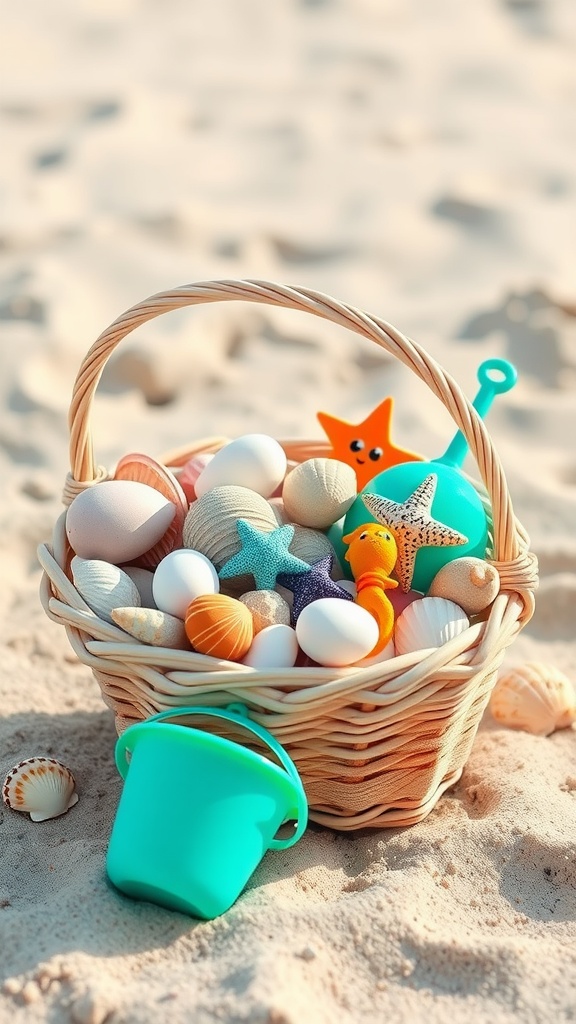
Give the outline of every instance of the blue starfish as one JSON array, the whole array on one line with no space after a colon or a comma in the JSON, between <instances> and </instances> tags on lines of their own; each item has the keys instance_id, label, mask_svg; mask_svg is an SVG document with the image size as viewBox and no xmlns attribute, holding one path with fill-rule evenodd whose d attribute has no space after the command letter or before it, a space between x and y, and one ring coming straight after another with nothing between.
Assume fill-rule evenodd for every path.
<instances>
[{"instance_id":1,"label":"blue starfish","mask_svg":"<svg viewBox=\"0 0 576 1024\"><path fill-rule=\"evenodd\" d=\"M316 600L327 597L353 601L352 595L337 584L330 576L333 564L333 555L329 553L309 567L306 574L281 572L278 577L278 582L285 587L293 592L294 598L292 613L293 624L295 624L302 610L309 604Z\"/></svg>"},{"instance_id":2,"label":"blue starfish","mask_svg":"<svg viewBox=\"0 0 576 1024\"><path fill-rule=\"evenodd\" d=\"M219 575L222 580L249 573L253 575L257 589L274 590L277 576L283 572L296 575L307 572L310 567L307 563L291 554L288 549L294 535L294 526L285 525L266 533L257 529L244 519L238 519L236 525L241 544L240 550L222 566Z\"/></svg>"}]
</instances>

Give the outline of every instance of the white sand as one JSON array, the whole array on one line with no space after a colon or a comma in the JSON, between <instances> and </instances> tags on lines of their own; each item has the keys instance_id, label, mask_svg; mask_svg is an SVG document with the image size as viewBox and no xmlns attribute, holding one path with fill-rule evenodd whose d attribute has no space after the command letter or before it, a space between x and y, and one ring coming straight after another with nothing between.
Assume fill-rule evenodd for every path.
<instances>
[{"instance_id":1,"label":"white sand","mask_svg":"<svg viewBox=\"0 0 576 1024\"><path fill-rule=\"evenodd\" d=\"M0 199L0 309L2 345L0 436L2 593L0 771L35 753L61 758L76 774L80 801L66 817L39 824L5 808L0 816L0 1021L92 1024L173 1021L327 1022L568 1021L576 1007L576 737L573 729L543 739L497 727L487 713L463 778L423 823L411 829L344 836L311 827L295 851L268 855L240 900L225 916L209 924L120 897L104 881L104 855L121 785L113 764L114 725L90 672L75 660L63 631L47 621L37 598L36 545L50 536L67 467L67 404L79 360L102 328L130 304L163 287L214 277L260 277L318 288L384 317L424 345L473 395L478 362L491 354L514 358L522 379L491 413L490 428L503 460L518 517L530 532L543 576L535 618L507 655L507 665L536 657L576 677L576 562L576 335L574 269L576 14L572 0L467 3L406 0L151 2L128 0L82 4L33 1L3 9L0 112L4 187ZM387 394L395 395L397 441L431 456L442 452L453 430L448 415L409 373L350 335L295 314L227 305L160 318L128 340L103 379L94 419L98 460L108 465L130 448L155 453L205 435L260 430L281 436L317 434L316 409L360 420Z\"/></svg>"}]
</instances>

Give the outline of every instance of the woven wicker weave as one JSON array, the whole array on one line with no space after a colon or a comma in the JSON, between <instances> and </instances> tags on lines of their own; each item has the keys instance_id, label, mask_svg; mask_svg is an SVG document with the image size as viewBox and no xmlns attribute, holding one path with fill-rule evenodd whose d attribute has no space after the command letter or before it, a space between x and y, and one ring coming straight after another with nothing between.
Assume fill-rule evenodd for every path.
<instances>
[{"instance_id":1,"label":"woven wicker weave","mask_svg":"<svg viewBox=\"0 0 576 1024\"><path fill-rule=\"evenodd\" d=\"M507 646L532 615L537 577L536 558L530 553L527 535L514 516L504 473L485 426L452 378L418 346L387 323L317 292L258 281L217 281L186 286L152 296L124 313L100 336L85 357L75 383L69 418L71 471L65 484L65 505L83 489L108 478L108 471L94 463L90 422L93 397L104 366L119 342L135 328L165 312L200 303L241 300L291 308L325 318L375 342L411 369L443 403L468 441L483 484L473 481L492 521L492 559L501 577L501 591L486 618L437 650L405 655L366 669L299 668L263 672L188 652L155 648L138 643L91 612L70 581L70 556L63 513L56 524L52 543L38 549L43 571L41 599L49 617L65 626L74 653L95 672L105 702L114 710L118 730L157 711L189 705L221 706L236 700L247 705L256 721L268 728L287 749L301 772L313 820L340 829L411 825L426 816L442 793L459 779ZM292 461L329 454L328 443L312 441L280 441ZM177 469L194 453L219 450L225 439L211 438L165 457L164 464Z\"/></svg>"}]
</instances>

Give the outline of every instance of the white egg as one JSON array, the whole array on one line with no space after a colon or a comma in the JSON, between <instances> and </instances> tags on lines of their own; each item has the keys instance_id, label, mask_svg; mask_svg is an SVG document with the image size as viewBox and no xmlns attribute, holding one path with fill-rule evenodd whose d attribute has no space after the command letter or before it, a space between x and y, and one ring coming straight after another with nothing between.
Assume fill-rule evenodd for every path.
<instances>
[{"instance_id":1,"label":"white egg","mask_svg":"<svg viewBox=\"0 0 576 1024\"><path fill-rule=\"evenodd\" d=\"M159 610L175 616L184 619L188 606L196 597L219 592L219 579L213 564L200 552L190 549L178 549L165 556L155 570L152 585L153 596Z\"/></svg>"},{"instance_id":2,"label":"white egg","mask_svg":"<svg viewBox=\"0 0 576 1024\"><path fill-rule=\"evenodd\" d=\"M217 452L200 474L195 483L195 493L198 498L218 486L234 485L245 487L258 493L268 499L285 477L287 464L285 452L277 441L271 437L261 434L246 434L232 441Z\"/></svg>"},{"instance_id":3,"label":"white egg","mask_svg":"<svg viewBox=\"0 0 576 1024\"><path fill-rule=\"evenodd\" d=\"M300 614L296 626L296 633L299 645L308 656L320 664L331 667L340 667L353 664L365 657L373 650L378 640L378 626L375 619L364 609L355 603L337 598L322 598L306 606Z\"/></svg>"},{"instance_id":4,"label":"white egg","mask_svg":"<svg viewBox=\"0 0 576 1024\"><path fill-rule=\"evenodd\" d=\"M102 560L115 564L129 562L145 553L159 541L170 525L176 512L176 506L156 489L140 482L124 480L110 480L95 485L81 492L74 498L67 511L66 518L66 530L69 542L76 555L82 558Z\"/></svg>"},{"instance_id":5,"label":"white egg","mask_svg":"<svg viewBox=\"0 0 576 1024\"><path fill-rule=\"evenodd\" d=\"M269 626L257 633L248 652L242 660L242 664L259 669L290 668L294 666L298 653L298 643L295 630L288 625L277 623Z\"/></svg>"}]
</instances>

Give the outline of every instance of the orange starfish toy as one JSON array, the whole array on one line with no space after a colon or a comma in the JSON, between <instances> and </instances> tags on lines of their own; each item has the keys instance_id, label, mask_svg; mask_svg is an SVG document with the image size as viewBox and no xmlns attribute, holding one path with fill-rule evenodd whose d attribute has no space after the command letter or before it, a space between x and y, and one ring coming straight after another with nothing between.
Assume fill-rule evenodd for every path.
<instances>
[{"instance_id":1,"label":"orange starfish toy","mask_svg":"<svg viewBox=\"0 0 576 1024\"><path fill-rule=\"evenodd\" d=\"M395 446L390 440L390 426L394 400L389 396L360 424L354 425L322 412L317 413L317 417L332 445L331 457L351 465L356 472L359 492L375 476L385 470L400 463L416 461L422 461L422 457L410 451Z\"/></svg>"}]
</instances>

